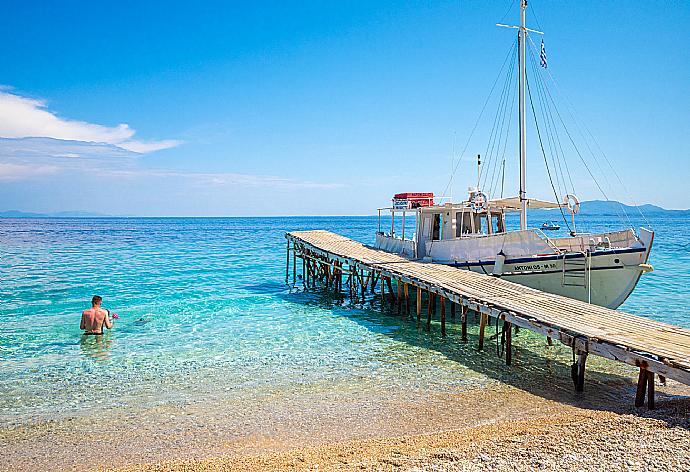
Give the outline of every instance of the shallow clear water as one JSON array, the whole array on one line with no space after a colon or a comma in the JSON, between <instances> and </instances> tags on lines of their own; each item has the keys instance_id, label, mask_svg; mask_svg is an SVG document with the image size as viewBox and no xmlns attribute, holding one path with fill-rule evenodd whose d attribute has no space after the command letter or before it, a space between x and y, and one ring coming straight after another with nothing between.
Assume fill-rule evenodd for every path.
<instances>
[{"instance_id":1,"label":"shallow clear water","mask_svg":"<svg viewBox=\"0 0 690 472\"><path fill-rule=\"evenodd\" d=\"M319 291L306 292L285 285L285 231L324 228L366 242L372 242L378 221L373 217L286 218L147 219L0 219L0 426L80 415L95 404L143 408L164 404L188 404L211 398L242 398L247 400L294 391L370 392L377 394L423 390L441 390L500 381L507 375L500 363L471 355L471 347L458 343L454 328L446 340L417 329L414 323ZM688 252L690 217L665 216L651 222L657 232L652 262L657 271L644 277L623 310L688 327L690 268ZM104 296L104 306L120 314L115 330L101 339L80 337L79 319L94 293ZM611 217L589 217L589 230L605 229ZM521 346L542 346L544 340L524 334Z\"/></svg>"}]
</instances>

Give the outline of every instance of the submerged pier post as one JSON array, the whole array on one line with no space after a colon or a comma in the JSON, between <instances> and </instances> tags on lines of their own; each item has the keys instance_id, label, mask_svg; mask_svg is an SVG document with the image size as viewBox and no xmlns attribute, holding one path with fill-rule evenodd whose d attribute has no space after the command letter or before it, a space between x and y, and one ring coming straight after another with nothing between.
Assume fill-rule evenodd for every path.
<instances>
[{"instance_id":1,"label":"submerged pier post","mask_svg":"<svg viewBox=\"0 0 690 472\"><path fill-rule=\"evenodd\" d=\"M484 342L484 338L485 328L487 321L488 315L484 314L485 313L480 313L480 322L479 337L479 341L478 350L483 350Z\"/></svg>"},{"instance_id":2,"label":"submerged pier post","mask_svg":"<svg viewBox=\"0 0 690 472\"><path fill-rule=\"evenodd\" d=\"M512 365L512 323L504 320L503 330L505 334L505 345L506 361L506 365Z\"/></svg>"},{"instance_id":3,"label":"submerged pier post","mask_svg":"<svg viewBox=\"0 0 690 472\"><path fill-rule=\"evenodd\" d=\"M382 310L384 309L385 305L385 283L384 278L382 273L381 272L380 279L380 288L381 302Z\"/></svg>"},{"instance_id":4,"label":"submerged pier post","mask_svg":"<svg viewBox=\"0 0 690 472\"><path fill-rule=\"evenodd\" d=\"M296 271L297 273L296 261L297 257L295 249L293 244L293 285L297 284L296 283Z\"/></svg>"},{"instance_id":5,"label":"submerged pier post","mask_svg":"<svg viewBox=\"0 0 690 472\"><path fill-rule=\"evenodd\" d=\"M407 282L405 282L404 285L404 293L406 314L409 318L410 312L410 306L409 291L409 287Z\"/></svg>"},{"instance_id":6,"label":"submerged pier post","mask_svg":"<svg viewBox=\"0 0 690 472\"><path fill-rule=\"evenodd\" d=\"M422 291L421 287L417 287L416 308L417 322L418 326L421 320L421 315L422 295Z\"/></svg>"},{"instance_id":7,"label":"submerged pier post","mask_svg":"<svg viewBox=\"0 0 690 472\"><path fill-rule=\"evenodd\" d=\"M467 342L467 315L468 309L465 305L461 305L461 340L465 342Z\"/></svg>"},{"instance_id":8,"label":"submerged pier post","mask_svg":"<svg viewBox=\"0 0 690 472\"><path fill-rule=\"evenodd\" d=\"M396 302L395 295L393 291L391 279L391 277L386 277L385 280L386 284L388 288L389 297L391 300L391 307L394 307Z\"/></svg>"},{"instance_id":9,"label":"submerged pier post","mask_svg":"<svg viewBox=\"0 0 690 472\"><path fill-rule=\"evenodd\" d=\"M451 320L455 320L456 314L456 304L451 299L450 306L450 316Z\"/></svg>"},{"instance_id":10,"label":"submerged pier post","mask_svg":"<svg viewBox=\"0 0 690 472\"><path fill-rule=\"evenodd\" d=\"M426 327L427 331L430 330L431 320L432 319L433 307L435 304L435 294L428 290L427 316Z\"/></svg>"},{"instance_id":11,"label":"submerged pier post","mask_svg":"<svg viewBox=\"0 0 690 472\"><path fill-rule=\"evenodd\" d=\"M396 279L397 299L396 298L397 310L397 315L401 315L402 311L401 294L402 290L401 283L400 279Z\"/></svg>"},{"instance_id":12,"label":"submerged pier post","mask_svg":"<svg viewBox=\"0 0 690 472\"><path fill-rule=\"evenodd\" d=\"M286 284L288 283L289 273L290 252L290 242L288 239L287 243L286 254L286 263L285 276L285 280Z\"/></svg>"},{"instance_id":13,"label":"submerged pier post","mask_svg":"<svg viewBox=\"0 0 690 472\"><path fill-rule=\"evenodd\" d=\"M440 312L441 332L442 336L446 336L446 324L445 305L446 305L445 301L446 301L444 297L440 295L439 299L440 307Z\"/></svg>"}]
</instances>

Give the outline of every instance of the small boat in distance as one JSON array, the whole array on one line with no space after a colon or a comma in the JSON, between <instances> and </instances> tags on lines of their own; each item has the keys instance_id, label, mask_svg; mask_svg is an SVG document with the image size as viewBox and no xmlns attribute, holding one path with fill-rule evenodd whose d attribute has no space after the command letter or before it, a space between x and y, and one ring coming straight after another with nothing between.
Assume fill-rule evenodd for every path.
<instances>
[{"instance_id":1,"label":"small boat in distance","mask_svg":"<svg viewBox=\"0 0 690 472\"><path fill-rule=\"evenodd\" d=\"M392 206L379 209L379 223L375 248L406 256L411 259L447 265L489 275L544 291L615 309L624 302L636 286L642 274L654 270L648 261L654 237L652 229L641 227L636 232L629 218L627 228L595 233L577 231L575 215L580 211L580 200L575 196L573 180L565 156L568 142L573 144L572 155L582 156L556 109L548 84L539 72L539 66L546 68L546 57L543 42L539 51L527 33L542 34L525 26L526 0L520 0L520 26L497 25L517 29L518 37L504 63L509 64L485 159L486 172L482 173L481 157L477 156L477 182L468 188L469 198L458 203L442 202L446 197L434 198L433 193L403 193L395 195ZM527 106L529 102L536 132L554 199L549 201L528 197L526 189ZM511 110L516 94L519 105L518 116L519 146L514 154L519 160L519 193L505 199L503 186ZM528 227L527 210L557 209L568 231L567 237L547 237L542 230L558 230L561 226L550 221L538 227ZM532 73L528 82L525 51L528 40L532 45ZM506 227L507 213L519 213L519 229L511 230ZM381 231L381 211L390 211L390 232ZM410 231L407 215L415 215L414 231ZM588 172L606 199L606 195L585 163ZM396 232L396 220L402 223L401 232ZM559 133L561 125L566 133L561 141ZM447 190L451 185L456 166L451 174ZM535 107L533 97L541 100ZM611 173L617 175L612 165Z\"/></svg>"},{"instance_id":2,"label":"small boat in distance","mask_svg":"<svg viewBox=\"0 0 690 472\"><path fill-rule=\"evenodd\" d=\"M541 226L542 231L543 230L548 230L552 231L556 230L560 230L560 225L552 221L547 221L549 222L544 222Z\"/></svg>"}]
</instances>

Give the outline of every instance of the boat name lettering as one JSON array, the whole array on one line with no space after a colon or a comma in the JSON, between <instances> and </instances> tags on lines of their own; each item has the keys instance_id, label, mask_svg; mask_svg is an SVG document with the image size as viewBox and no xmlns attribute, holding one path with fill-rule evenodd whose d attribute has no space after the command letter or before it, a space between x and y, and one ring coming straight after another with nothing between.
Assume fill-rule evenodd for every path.
<instances>
[{"instance_id":1,"label":"boat name lettering","mask_svg":"<svg viewBox=\"0 0 690 472\"><path fill-rule=\"evenodd\" d=\"M538 264L520 265L516 265L514 268L515 271L534 271L554 269L558 268L556 263L536 263Z\"/></svg>"}]
</instances>

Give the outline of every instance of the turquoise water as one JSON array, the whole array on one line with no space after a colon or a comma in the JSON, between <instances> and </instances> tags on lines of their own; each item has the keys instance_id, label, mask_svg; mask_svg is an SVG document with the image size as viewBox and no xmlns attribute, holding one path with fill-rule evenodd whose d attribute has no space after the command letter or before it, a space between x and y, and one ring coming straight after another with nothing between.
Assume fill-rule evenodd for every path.
<instances>
[{"instance_id":1,"label":"turquoise water","mask_svg":"<svg viewBox=\"0 0 690 472\"><path fill-rule=\"evenodd\" d=\"M348 300L317 290L307 292L285 285L285 231L324 228L366 242L372 242L378 221L372 217L287 218L138 219L1 219L0 229L0 427L81 415L88 406L106 401L110 407L144 408L173 403L187 404L206 398L257 398L295 391L386 392L454 389L501 380L500 363L479 365L484 361L455 340L453 330L445 341L417 329L415 324L366 305L351 305ZM657 232L652 262L657 271L644 276L638 288L621 309L690 328L687 307L690 303L690 258L688 254L690 218L665 215L651 222ZM80 337L79 319L94 293L104 296L104 306L120 314L115 330L101 339ZM590 217L589 230L605 229L610 217Z\"/></svg>"}]
</instances>

